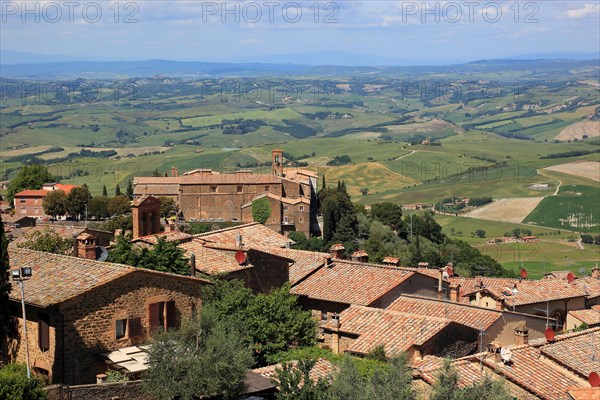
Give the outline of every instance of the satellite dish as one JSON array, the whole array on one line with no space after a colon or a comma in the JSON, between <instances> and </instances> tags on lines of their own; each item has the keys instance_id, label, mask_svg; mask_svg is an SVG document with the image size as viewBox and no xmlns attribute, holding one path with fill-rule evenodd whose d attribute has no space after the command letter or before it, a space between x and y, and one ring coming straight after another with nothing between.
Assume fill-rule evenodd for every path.
<instances>
[{"instance_id":1,"label":"satellite dish","mask_svg":"<svg viewBox=\"0 0 600 400\"><path fill-rule=\"evenodd\" d=\"M570 271L567 275L567 279L569 283L572 283L575 279L575 275L571 272Z\"/></svg>"},{"instance_id":2,"label":"satellite dish","mask_svg":"<svg viewBox=\"0 0 600 400\"><path fill-rule=\"evenodd\" d=\"M547 327L545 331L545 337L547 340L548 341L554 341L555 337L555 334L551 327Z\"/></svg>"},{"instance_id":3,"label":"satellite dish","mask_svg":"<svg viewBox=\"0 0 600 400\"><path fill-rule=\"evenodd\" d=\"M501 357L505 363L510 361L512 357L512 352L510 349L503 347L500 352Z\"/></svg>"},{"instance_id":4,"label":"satellite dish","mask_svg":"<svg viewBox=\"0 0 600 400\"><path fill-rule=\"evenodd\" d=\"M452 277L453 275L453 267L449 266L446 268L446 272L449 277Z\"/></svg>"},{"instance_id":5,"label":"satellite dish","mask_svg":"<svg viewBox=\"0 0 600 400\"><path fill-rule=\"evenodd\" d=\"M241 265L245 263L247 259L246 253L242 251L237 251L235 255L235 258L238 263L239 264Z\"/></svg>"},{"instance_id":6,"label":"satellite dish","mask_svg":"<svg viewBox=\"0 0 600 400\"><path fill-rule=\"evenodd\" d=\"M591 372L588 377L588 381L592 387L600 387L600 378L599 374L595 372Z\"/></svg>"},{"instance_id":7,"label":"satellite dish","mask_svg":"<svg viewBox=\"0 0 600 400\"><path fill-rule=\"evenodd\" d=\"M520 274L521 278L525 279L527 278L528 274L525 268L521 268L520 270Z\"/></svg>"},{"instance_id":8,"label":"satellite dish","mask_svg":"<svg viewBox=\"0 0 600 400\"><path fill-rule=\"evenodd\" d=\"M109 254L107 250L104 246L98 246L96 250L97 258L98 261L106 261L108 257Z\"/></svg>"}]
</instances>

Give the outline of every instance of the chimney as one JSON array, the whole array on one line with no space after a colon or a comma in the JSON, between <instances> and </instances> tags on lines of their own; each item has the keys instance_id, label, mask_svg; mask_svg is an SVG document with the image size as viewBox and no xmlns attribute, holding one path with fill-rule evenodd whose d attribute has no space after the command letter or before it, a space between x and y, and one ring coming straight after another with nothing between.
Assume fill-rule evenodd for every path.
<instances>
[{"instance_id":1,"label":"chimney","mask_svg":"<svg viewBox=\"0 0 600 400\"><path fill-rule=\"evenodd\" d=\"M598 262L596 262L596 264L594 268L592 270L592 275L590 275L594 278L600 278L600 270L598 266Z\"/></svg>"},{"instance_id":2,"label":"chimney","mask_svg":"<svg viewBox=\"0 0 600 400\"><path fill-rule=\"evenodd\" d=\"M107 375L105 374L97 374L96 377L96 383L99 384L103 384L107 382Z\"/></svg>"},{"instance_id":3,"label":"chimney","mask_svg":"<svg viewBox=\"0 0 600 400\"><path fill-rule=\"evenodd\" d=\"M331 317L332 332L331 339L331 349L334 354L339 354L340 352L340 343L339 330L340 326L339 315L335 312Z\"/></svg>"},{"instance_id":4,"label":"chimney","mask_svg":"<svg viewBox=\"0 0 600 400\"><path fill-rule=\"evenodd\" d=\"M440 268L439 270L438 285L438 298L441 299L443 298L443 277L445 269L444 268Z\"/></svg>"},{"instance_id":5,"label":"chimney","mask_svg":"<svg viewBox=\"0 0 600 400\"><path fill-rule=\"evenodd\" d=\"M174 177L178 177L178 169L174 166L172 166L171 169L171 176Z\"/></svg>"},{"instance_id":6,"label":"chimney","mask_svg":"<svg viewBox=\"0 0 600 400\"><path fill-rule=\"evenodd\" d=\"M450 285L450 300L454 302L460 302L460 284L455 283Z\"/></svg>"},{"instance_id":7,"label":"chimney","mask_svg":"<svg viewBox=\"0 0 600 400\"><path fill-rule=\"evenodd\" d=\"M515 329L515 335L514 337L515 345L519 346L521 345L525 345L529 343L529 333L528 329L524 323L518 325Z\"/></svg>"},{"instance_id":8,"label":"chimney","mask_svg":"<svg viewBox=\"0 0 600 400\"><path fill-rule=\"evenodd\" d=\"M195 276L196 272L196 258L194 253L192 253L190 257L190 276Z\"/></svg>"},{"instance_id":9,"label":"chimney","mask_svg":"<svg viewBox=\"0 0 600 400\"><path fill-rule=\"evenodd\" d=\"M97 259L96 251L97 247L97 240L95 237L84 232L77 237L78 248L77 246L77 257L82 258L93 260Z\"/></svg>"},{"instance_id":10,"label":"chimney","mask_svg":"<svg viewBox=\"0 0 600 400\"><path fill-rule=\"evenodd\" d=\"M333 259L343 259L345 248L342 244L335 244L330 247L329 251Z\"/></svg>"}]
</instances>

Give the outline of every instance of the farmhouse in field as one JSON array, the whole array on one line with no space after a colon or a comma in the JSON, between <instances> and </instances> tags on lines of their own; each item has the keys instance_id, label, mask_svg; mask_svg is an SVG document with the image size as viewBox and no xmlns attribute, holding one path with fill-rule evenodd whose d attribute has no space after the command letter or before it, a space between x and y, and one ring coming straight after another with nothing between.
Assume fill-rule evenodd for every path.
<instances>
[{"instance_id":1,"label":"farmhouse in field","mask_svg":"<svg viewBox=\"0 0 600 400\"><path fill-rule=\"evenodd\" d=\"M63 184L56 182L43 184L42 189L36 190L24 190L15 194L14 197L14 207L16 215L33 217L40 220L51 218L43 212L43 200L50 191L61 190L67 194L74 188L77 188L78 186L67 184Z\"/></svg>"},{"instance_id":2,"label":"farmhouse in field","mask_svg":"<svg viewBox=\"0 0 600 400\"><path fill-rule=\"evenodd\" d=\"M269 212L264 224L277 232L286 234L291 231L299 231L308 235L321 233L316 216L316 201L317 173L305 170L295 169L283 170L283 150L272 150L272 159L271 174L256 174L251 171L242 170L231 173L222 173L209 169L198 169L187 172L180 176L176 168L172 168L171 177L135 177L134 182L134 196L138 198L143 196L170 197L175 201L186 220L201 221L227 221L254 222L254 211L259 207Z\"/></svg>"}]
</instances>

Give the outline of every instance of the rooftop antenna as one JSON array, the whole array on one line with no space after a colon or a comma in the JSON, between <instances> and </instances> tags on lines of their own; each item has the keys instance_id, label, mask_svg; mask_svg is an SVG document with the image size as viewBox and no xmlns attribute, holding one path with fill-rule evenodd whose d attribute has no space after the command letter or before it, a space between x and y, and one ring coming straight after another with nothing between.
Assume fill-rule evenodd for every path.
<instances>
[{"instance_id":1,"label":"rooftop antenna","mask_svg":"<svg viewBox=\"0 0 600 400\"><path fill-rule=\"evenodd\" d=\"M546 307L545 311L544 309L541 309L535 308L536 311L539 311L544 313L546 317L546 328L550 327L549 326L549 301L547 301Z\"/></svg>"}]
</instances>

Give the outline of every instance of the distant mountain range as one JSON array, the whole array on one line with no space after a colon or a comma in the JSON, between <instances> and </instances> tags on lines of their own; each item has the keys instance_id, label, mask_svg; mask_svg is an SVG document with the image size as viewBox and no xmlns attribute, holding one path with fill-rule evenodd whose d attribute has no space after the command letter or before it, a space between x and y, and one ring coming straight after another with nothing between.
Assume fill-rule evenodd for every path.
<instances>
[{"instance_id":1,"label":"distant mountain range","mask_svg":"<svg viewBox=\"0 0 600 400\"><path fill-rule=\"evenodd\" d=\"M166 60L135 60L131 61L109 60L102 61L84 60L62 55L43 55L10 50L0 50L0 77L8 79L64 79L81 78L104 79L143 77L162 75L177 77L202 77L286 75L321 75L325 76L379 73L419 73L436 71L441 72L479 72L492 71L500 66L504 68L521 70L535 67L559 67L564 68L585 65L600 65L600 53L586 53L566 52L522 55L495 60L460 62L449 60L428 61L402 60L379 56L336 52L322 52L268 56L235 62L174 61Z\"/></svg>"}]
</instances>

